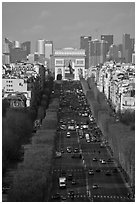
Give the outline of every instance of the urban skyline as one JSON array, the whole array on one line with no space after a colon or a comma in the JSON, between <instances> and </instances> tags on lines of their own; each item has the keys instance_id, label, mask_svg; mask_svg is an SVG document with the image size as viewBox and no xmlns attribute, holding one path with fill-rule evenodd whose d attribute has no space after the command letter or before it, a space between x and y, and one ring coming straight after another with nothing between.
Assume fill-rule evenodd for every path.
<instances>
[{"instance_id":1,"label":"urban skyline","mask_svg":"<svg viewBox=\"0 0 137 204\"><path fill-rule=\"evenodd\" d=\"M135 36L135 6L134 2L120 2L122 3L114 2L85 2L87 3L81 2L44 2L39 3L33 2L29 3L25 2L16 2L12 3L8 2L4 2L2 6L3 13L2 16L2 26L3 38L7 37L12 40L17 40L21 42L25 41L30 40L32 48L31 50L33 53L36 49L36 40L41 39L51 40L54 42L55 48L72 47L79 47L79 37L83 35L91 35L94 39L96 38L100 39L101 35L107 34L114 35L114 44L118 44L122 42L122 37L123 33L129 33L133 39Z\"/></svg>"}]
</instances>

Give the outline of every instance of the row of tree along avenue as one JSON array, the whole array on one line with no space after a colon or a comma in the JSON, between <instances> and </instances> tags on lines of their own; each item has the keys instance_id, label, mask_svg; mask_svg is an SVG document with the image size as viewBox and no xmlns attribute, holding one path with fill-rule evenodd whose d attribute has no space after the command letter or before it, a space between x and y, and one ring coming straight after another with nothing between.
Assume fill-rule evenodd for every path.
<instances>
[{"instance_id":1,"label":"row of tree along avenue","mask_svg":"<svg viewBox=\"0 0 137 204\"><path fill-rule=\"evenodd\" d=\"M21 146L24 144L28 143L32 135L33 130L34 126L34 122L37 118L41 121L46 115L46 110L48 106L50 99L50 95L52 91L53 85L53 79L50 75L46 81L45 81L43 86L40 86L40 80L38 77L35 81L32 88L32 94L31 103L30 107L16 108L11 108L8 102L5 98L2 102L2 165L2 170L3 176L5 173L7 168L9 167L10 163L12 163L16 162L20 160L22 156L22 151Z\"/></svg>"},{"instance_id":2,"label":"row of tree along avenue","mask_svg":"<svg viewBox=\"0 0 137 204\"><path fill-rule=\"evenodd\" d=\"M48 108L46 112L46 117L42 121L41 127L37 131L32 138L31 142L25 150L24 153L24 159L22 163L18 165L18 167L14 175L12 187L9 192L8 197L8 202L40 202L47 201L49 193L51 189L52 181L51 183L52 176L51 178L51 173L54 160L55 143L56 139L57 117L57 113L59 104L59 100L54 90L50 97L50 102ZM49 89L45 89L44 96L43 94L41 102L44 103L47 91L50 95ZM38 115L39 119L42 118L42 109L38 107ZM50 87L52 88L51 83L52 82L48 82ZM42 103L39 107L43 107Z\"/></svg>"}]
</instances>

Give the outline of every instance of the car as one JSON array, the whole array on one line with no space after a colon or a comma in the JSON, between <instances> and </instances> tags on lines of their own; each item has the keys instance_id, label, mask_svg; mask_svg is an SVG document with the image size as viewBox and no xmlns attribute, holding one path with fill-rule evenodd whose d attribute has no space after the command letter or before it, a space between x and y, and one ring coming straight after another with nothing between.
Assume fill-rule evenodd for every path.
<instances>
[{"instance_id":1,"label":"car","mask_svg":"<svg viewBox=\"0 0 137 204\"><path fill-rule=\"evenodd\" d=\"M101 170L100 169L96 169L96 172L101 172Z\"/></svg>"},{"instance_id":2,"label":"car","mask_svg":"<svg viewBox=\"0 0 137 204\"><path fill-rule=\"evenodd\" d=\"M68 128L68 130L75 130L75 126L73 125L69 125Z\"/></svg>"},{"instance_id":3,"label":"car","mask_svg":"<svg viewBox=\"0 0 137 204\"><path fill-rule=\"evenodd\" d=\"M62 156L62 153L60 152L56 152L56 156L54 157L59 158L63 157Z\"/></svg>"},{"instance_id":4,"label":"car","mask_svg":"<svg viewBox=\"0 0 137 204\"><path fill-rule=\"evenodd\" d=\"M74 178L71 183L72 185L76 185L76 180Z\"/></svg>"},{"instance_id":5,"label":"car","mask_svg":"<svg viewBox=\"0 0 137 204\"><path fill-rule=\"evenodd\" d=\"M111 163L114 162L113 158L110 158L106 161Z\"/></svg>"},{"instance_id":6,"label":"car","mask_svg":"<svg viewBox=\"0 0 137 204\"><path fill-rule=\"evenodd\" d=\"M88 140L86 140L87 143L91 143L90 142L89 138Z\"/></svg>"},{"instance_id":7,"label":"car","mask_svg":"<svg viewBox=\"0 0 137 204\"><path fill-rule=\"evenodd\" d=\"M76 147L74 150L74 153L78 153L79 151L78 147L77 149Z\"/></svg>"},{"instance_id":8,"label":"car","mask_svg":"<svg viewBox=\"0 0 137 204\"><path fill-rule=\"evenodd\" d=\"M60 152L63 153L64 153L64 151L61 147Z\"/></svg>"},{"instance_id":9,"label":"car","mask_svg":"<svg viewBox=\"0 0 137 204\"><path fill-rule=\"evenodd\" d=\"M65 137L70 138L70 132L67 132L67 136Z\"/></svg>"},{"instance_id":10,"label":"car","mask_svg":"<svg viewBox=\"0 0 137 204\"><path fill-rule=\"evenodd\" d=\"M71 173L69 173L67 177L67 179L72 181L73 178L73 174Z\"/></svg>"},{"instance_id":11,"label":"car","mask_svg":"<svg viewBox=\"0 0 137 204\"><path fill-rule=\"evenodd\" d=\"M96 184L95 184L91 187L94 189L98 189L100 187Z\"/></svg>"},{"instance_id":12,"label":"car","mask_svg":"<svg viewBox=\"0 0 137 204\"><path fill-rule=\"evenodd\" d=\"M106 161L104 160L101 161L102 164L106 164Z\"/></svg>"},{"instance_id":13,"label":"car","mask_svg":"<svg viewBox=\"0 0 137 204\"><path fill-rule=\"evenodd\" d=\"M72 152L72 148L71 147L67 147L67 152L70 153Z\"/></svg>"},{"instance_id":14,"label":"car","mask_svg":"<svg viewBox=\"0 0 137 204\"><path fill-rule=\"evenodd\" d=\"M61 125L60 128L62 130L66 130L66 125Z\"/></svg>"},{"instance_id":15,"label":"car","mask_svg":"<svg viewBox=\"0 0 137 204\"><path fill-rule=\"evenodd\" d=\"M89 175L94 175L94 173L93 169L89 169L88 172Z\"/></svg>"},{"instance_id":16,"label":"car","mask_svg":"<svg viewBox=\"0 0 137 204\"><path fill-rule=\"evenodd\" d=\"M61 200L66 200L67 199L65 195L61 195Z\"/></svg>"},{"instance_id":17,"label":"car","mask_svg":"<svg viewBox=\"0 0 137 204\"><path fill-rule=\"evenodd\" d=\"M102 148L106 147L105 146L105 144L101 143L100 146Z\"/></svg>"},{"instance_id":18,"label":"car","mask_svg":"<svg viewBox=\"0 0 137 204\"><path fill-rule=\"evenodd\" d=\"M93 158L93 161L98 161L97 158Z\"/></svg>"}]
</instances>

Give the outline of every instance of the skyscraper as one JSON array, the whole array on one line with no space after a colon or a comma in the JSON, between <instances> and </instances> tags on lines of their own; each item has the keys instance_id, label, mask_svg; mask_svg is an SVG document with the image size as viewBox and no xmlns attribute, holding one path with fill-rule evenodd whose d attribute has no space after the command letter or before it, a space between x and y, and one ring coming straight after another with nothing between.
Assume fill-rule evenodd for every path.
<instances>
[{"instance_id":1,"label":"skyscraper","mask_svg":"<svg viewBox=\"0 0 137 204\"><path fill-rule=\"evenodd\" d=\"M50 41L46 40L45 43L45 58L48 58L49 60L50 56L51 54L52 56L53 52L53 41Z\"/></svg>"},{"instance_id":2,"label":"skyscraper","mask_svg":"<svg viewBox=\"0 0 137 204\"><path fill-rule=\"evenodd\" d=\"M91 44L90 46L92 38L91 36L81 36L80 39L80 49L85 49L86 58L85 59L85 68L88 69L89 68L91 64L90 63L90 59L91 53L90 55L90 50Z\"/></svg>"},{"instance_id":3,"label":"skyscraper","mask_svg":"<svg viewBox=\"0 0 137 204\"><path fill-rule=\"evenodd\" d=\"M108 46L108 42L104 40L101 40L101 48L100 46L101 52L100 59L100 63L104 63L106 60L106 56L108 51L107 50Z\"/></svg>"},{"instance_id":4,"label":"skyscraper","mask_svg":"<svg viewBox=\"0 0 137 204\"><path fill-rule=\"evenodd\" d=\"M18 61L26 60L27 58L28 53L30 49L30 42L27 42L27 45L29 45L28 47L24 47L24 46L26 42L21 44L19 41L15 41L13 42L6 38L5 37L5 41L7 52L9 52L4 54L8 54L10 57L10 62L13 63L17 62Z\"/></svg>"},{"instance_id":5,"label":"skyscraper","mask_svg":"<svg viewBox=\"0 0 137 204\"><path fill-rule=\"evenodd\" d=\"M116 45L112 44L109 49L109 59L112 60L113 60L117 62L119 57L118 54L119 54L118 50L119 52L119 47Z\"/></svg>"},{"instance_id":6,"label":"skyscraper","mask_svg":"<svg viewBox=\"0 0 137 204\"><path fill-rule=\"evenodd\" d=\"M126 63L133 61L132 60L132 41L130 37L130 34L123 34L123 57Z\"/></svg>"},{"instance_id":7,"label":"skyscraper","mask_svg":"<svg viewBox=\"0 0 137 204\"><path fill-rule=\"evenodd\" d=\"M25 50L26 50L27 57L31 52L31 42L29 41L25 41L27 42L23 42L21 45L22 49Z\"/></svg>"},{"instance_id":8,"label":"skyscraper","mask_svg":"<svg viewBox=\"0 0 137 204\"><path fill-rule=\"evenodd\" d=\"M101 35L101 40L104 40L108 42L107 51L108 52L109 51L109 47L113 44L113 35Z\"/></svg>"},{"instance_id":9,"label":"skyscraper","mask_svg":"<svg viewBox=\"0 0 137 204\"><path fill-rule=\"evenodd\" d=\"M97 39L94 40L93 41L92 39L90 48L91 52L90 54L91 56L91 66L95 66L99 64L100 64L101 60L101 42Z\"/></svg>"},{"instance_id":10,"label":"skyscraper","mask_svg":"<svg viewBox=\"0 0 137 204\"><path fill-rule=\"evenodd\" d=\"M37 46L36 44L37 48L37 51L39 55L45 55L45 40L43 39L41 39L37 41Z\"/></svg>"}]
</instances>

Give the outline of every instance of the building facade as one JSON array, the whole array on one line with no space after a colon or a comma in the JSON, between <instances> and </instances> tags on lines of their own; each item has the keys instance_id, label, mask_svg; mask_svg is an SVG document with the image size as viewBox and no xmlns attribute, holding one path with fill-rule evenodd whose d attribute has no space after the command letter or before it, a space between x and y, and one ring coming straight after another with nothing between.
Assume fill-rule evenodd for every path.
<instances>
[{"instance_id":1,"label":"building facade","mask_svg":"<svg viewBox=\"0 0 137 204\"><path fill-rule=\"evenodd\" d=\"M31 42L29 41L22 43L18 42L20 41L15 41L13 42L6 38L5 37L5 42L4 51L3 53L7 55L9 55L10 59L10 63L15 63L21 61L27 60L27 55L31 53L30 52Z\"/></svg>"},{"instance_id":2,"label":"building facade","mask_svg":"<svg viewBox=\"0 0 137 204\"><path fill-rule=\"evenodd\" d=\"M80 39L80 49L84 49L85 51L86 56L85 59L85 68L87 69L91 66L90 62L90 58L91 54L90 55L91 49L90 51L91 47L91 44L90 46L92 38L91 36L81 36Z\"/></svg>"},{"instance_id":3,"label":"building facade","mask_svg":"<svg viewBox=\"0 0 137 204\"><path fill-rule=\"evenodd\" d=\"M52 54L53 56L53 41L50 41L46 40L45 43L45 58L48 58L49 59Z\"/></svg>"},{"instance_id":4,"label":"building facade","mask_svg":"<svg viewBox=\"0 0 137 204\"><path fill-rule=\"evenodd\" d=\"M14 78L3 78L2 81L2 89L4 93L4 98L5 98L10 94L16 93L20 93L24 94L24 95L26 98L26 105L29 106L30 106L31 95L31 91L28 91L28 87L27 82L24 81L24 79L18 79L20 78L14 79L16 78L12 79Z\"/></svg>"},{"instance_id":5,"label":"building facade","mask_svg":"<svg viewBox=\"0 0 137 204\"><path fill-rule=\"evenodd\" d=\"M64 49L55 50L53 55L55 71L55 79L56 81L57 77L59 74L62 75L62 79L65 80L70 79L75 80L79 80L80 75L81 76L85 77L85 59L86 55L85 54L85 50L81 49L68 48L64 48Z\"/></svg>"},{"instance_id":6,"label":"building facade","mask_svg":"<svg viewBox=\"0 0 137 204\"><path fill-rule=\"evenodd\" d=\"M43 39L41 39L37 41L36 48L38 55L43 55L44 57L45 53L45 40Z\"/></svg>"},{"instance_id":7,"label":"building facade","mask_svg":"<svg viewBox=\"0 0 137 204\"><path fill-rule=\"evenodd\" d=\"M113 35L101 35L101 40L103 40L107 42L108 42L107 47L107 53L109 51L109 47L113 44Z\"/></svg>"}]
</instances>

